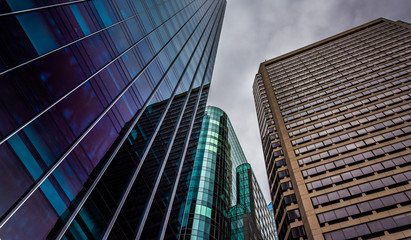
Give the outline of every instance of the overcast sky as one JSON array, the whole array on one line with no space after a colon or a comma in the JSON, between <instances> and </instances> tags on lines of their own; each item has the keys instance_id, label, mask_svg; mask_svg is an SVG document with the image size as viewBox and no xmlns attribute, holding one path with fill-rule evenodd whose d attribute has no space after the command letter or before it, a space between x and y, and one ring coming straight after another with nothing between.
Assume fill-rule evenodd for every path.
<instances>
[{"instance_id":1,"label":"overcast sky","mask_svg":"<svg viewBox=\"0 0 411 240\"><path fill-rule=\"evenodd\" d=\"M267 201L271 201L263 157L262 150L252 92L252 84L260 63L336 34L380 17L384 17L393 20L403 20L411 23L411 0L284 0L227 0L227 5L211 87L208 105L218 106L228 114L247 158L252 166Z\"/></svg>"}]
</instances>

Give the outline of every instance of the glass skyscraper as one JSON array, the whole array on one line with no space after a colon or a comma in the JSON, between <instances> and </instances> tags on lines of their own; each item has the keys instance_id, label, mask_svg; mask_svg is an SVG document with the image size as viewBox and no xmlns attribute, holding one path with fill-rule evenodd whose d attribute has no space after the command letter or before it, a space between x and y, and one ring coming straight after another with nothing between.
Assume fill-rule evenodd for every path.
<instances>
[{"instance_id":1,"label":"glass skyscraper","mask_svg":"<svg viewBox=\"0 0 411 240\"><path fill-rule=\"evenodd\" d=\"M259 186L243 152L227 115L220 108L207 106L199 138L198 146L195 157L194 168L191 178L187 203L185 207L181 239L274 239L274 228L273 221Z\"/></svg>"},{"instance_id":2,"label":"glass skyscraper","mask_svg":"<svg viewBox=\"0 0 411 240\"><path fill-rule=\"evenodd\" d=\"M0 80L0 239L7 239L154 239L158 238L175 239L179 237L187 196L189 179L191 175L220 33L226 4L225 0L197 1L151 0L133 1L129 0L25 1L7 0L0 5L1 37Z\"/></svg>"},{"instance_id":3,"label":"glass skyscraper","mask_svg":"<svg viewBox=\"0 0 411 240\"><path fill-rule=\"evenodd\" d=\"M256 76L253 87L260 130L278 233L280 239L324 239L329 240L352 239L405 239L411 235L411 127L411 24L380 18L294 51L262 63Z\"/></svg>"}]
</instances>

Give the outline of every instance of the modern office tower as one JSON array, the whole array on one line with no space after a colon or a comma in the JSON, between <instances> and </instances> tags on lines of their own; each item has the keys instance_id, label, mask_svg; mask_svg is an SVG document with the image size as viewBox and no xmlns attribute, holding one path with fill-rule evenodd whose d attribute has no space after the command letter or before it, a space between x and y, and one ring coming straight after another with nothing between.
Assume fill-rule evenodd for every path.
<instances>
[{"instance_id":1,"label":"modern office tower","mask_svg":"<svg viewBox=\"0 0 411 240\"><path fill-rule=\"evenodd\" d=\"M411 200L411 123L411 26L406 22L378 19L260 64L253 87L257 112L278 232L280 239L367 239L375 237L382 239L401 239L411 235L411 209L409 204Z\"/></svg>"},{"instance_id":2,"label":"modern office tower","mask_svg":"<svg viewBox=\"0 0 411 240\"><path fill-rule=\"evenodd\" d=\"M226 2L222 0L166 1L158 0L127 1L83 0L75 1L9 1L1 3L0 113L0 239L175 239L181 230L181 219L188 193L188 181L191 173L215 58Z\"/></svg>"},{"instance_id":3,"label":"modern office tower","mask_svg":"<svg viewBox=\"0 0 411 240\"><path fill-rule=\"evenodd\" d=\"M249 164L246 159L229 119L221 109L208 106L205 112L194 162L194 168L191 178L187 203L185 207L183 218L183 225L180 239L274 239L274 227L272 219L259 186Z\"/></svg>"}]
</instances>

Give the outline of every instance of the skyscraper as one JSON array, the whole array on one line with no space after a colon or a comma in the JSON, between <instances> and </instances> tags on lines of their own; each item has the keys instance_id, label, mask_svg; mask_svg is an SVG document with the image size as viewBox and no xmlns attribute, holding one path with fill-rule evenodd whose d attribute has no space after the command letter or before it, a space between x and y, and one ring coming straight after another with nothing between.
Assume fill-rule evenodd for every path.
<instances>
[{"instance_id":1,"label":"skyscraper","mask_svg":"<svg viewBox=\"0 0 411 240\"><path fill-rule=\"evenodd\" d=\"M159 238L174 239L178 237L188 189L187 180L191 173L215 58L226 2L222 0L168 1L129 1L82 0L62 3L58 1L8 1L0 6L1 10L0 113L0 239L60 238L67 239L152 239Z\"/></svg>"},{"instance_id":2,"label":"skyscraper","mask_svg":"<svg viewBox=\"0 0 411 240\"><path fill-rule=\"evenodd\" d=\"M227 115L220 108L207 106L199 138L198 146L195 157L194 168L190 182L188 198L183 217L183 226L180 239L274 239L274 228L273 221L257 181L237 139L236 135Z\"/></svg>"},{"instance_id":3,"label":"skyscraper","mask_svg":"<svg viewBox=\"0 0 411 240\"><path fill-rule=\"evenodd\" d=\"M382 236L388 239L401 239L411 235L411 210L409 206L411 199L411 135L410 116L411 102L410 88L411 72L411 27L408 23L381 18L281 56L262 63L255 78L253 89L274 210L280 239L298 239L302 237L312 239L365 239Z\"/></svg>"}]
</instances>

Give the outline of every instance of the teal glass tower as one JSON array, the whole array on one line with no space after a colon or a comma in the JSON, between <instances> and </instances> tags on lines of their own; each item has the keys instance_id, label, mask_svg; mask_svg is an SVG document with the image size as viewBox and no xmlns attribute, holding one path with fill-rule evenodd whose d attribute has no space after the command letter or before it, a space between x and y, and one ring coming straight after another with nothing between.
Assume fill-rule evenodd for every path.
<instances>
[{"instance_id":1,"label":"teal glass tower","mask_svg":"<svg viewBox=\"0 0 411 240\"><path fill-rule=\"evenodd\" d=\"M189 188L188 198L184 213L181 239L274 239L274 224L257 181L237 139L236 135L227 115L220 108L207 106L201 129L198 146L195 157L194 165Z\"/></svg>"},{"instance_id":2,"label":"teal glass tower","mask_svg":"<svg viewBox=\"0 0 411 240\"><path fill-rule=\"evenodd\" d=\"M0 5L0 216L0 239L178 239L198 142L226 4L226 0L80 0L72 1L4 0Z\"/></svg>"}]
</instances>

